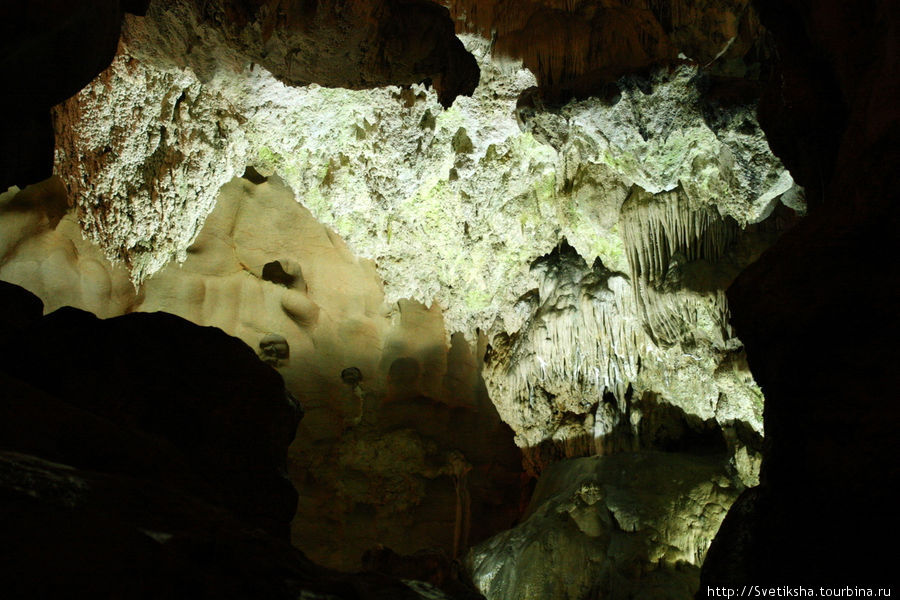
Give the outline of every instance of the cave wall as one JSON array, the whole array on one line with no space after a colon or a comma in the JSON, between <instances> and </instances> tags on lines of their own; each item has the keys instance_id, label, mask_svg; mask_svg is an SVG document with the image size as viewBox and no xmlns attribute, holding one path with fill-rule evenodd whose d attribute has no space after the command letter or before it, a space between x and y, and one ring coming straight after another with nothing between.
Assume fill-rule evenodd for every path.
<instances>
[{"instance_id":1,"label":"cave wall","mask_svg":"<svg viewBox=\"0 0 900 600\"><path fill-rule=\"evenodd\" d=\"M706 585L766 580L782 582L883 585L895 580L893 559L874 549L898 533L890 498L878 491L897 483L897 405L889 391L897 387L896 355L898 270L888 248L897 234L898 108L893 99L898 87L898 9L895 2L873 2L855 6L837 2L757 2L763 22L775 33L780 49L779 78L774 80L761 110L761 118L774 147L809 191L811 215L742 274L729 291L735 327L747 346L748 360L767 398L765 413L767 444L759 488L745 492L732 509L712 546L703 574L700 598ZM835 514L859 517L835 520Z\"/></svg>"},{"instance_id":2,"label":"cave wall","mask_svg":"<svg viewBox=\"0 0 900 600\"><path fill-rule=\"evenodd\" d=\"M522 506L521 447L530 477L561 459L623 451L705 449L726 454L737 486L755 484L759 460L762 399L729 323L723 288L802 213L802 192L771 152L756 123L753 101L712 96L713 79L695 64L622 79L605 89L607 95L548 108L530 88L539 80L520 63L496 56L488 42L468 35L462 42L482 69L478 87L445 109L441 91L419 85L363 91L298 86L278 53L309 35L288 22L269 39L250 22L247 35L214 25L219 13L185 2L152 6L146 18L129 18L113 64L75 97L55 109L58 178L5 197L2 223L7 232L0 276L35 290L50 308L70 303L106 315L162 309L239 336L282 372L308 411L291 454L292 479L302 492L294 527L294 542L328 565L356 568L363 550L382 542L405 554L434 543L456 558L470 545L512 524ZM271 60L257 62L259 45L274 44ZM79 227L99 248L80 238Z\"/></svg>"},{"instance_id":3,"label":"cave wall","mask_svg":"<svg viewBox=\"0 0 900 600\"><path fill-rule=\"evenodd\" d=\"M53 213L48 206L64 211L65 193L58 179L4 195L0 208L5 246L0 278L26 285L46 300L46 311L72 305L106 317L135 312L167 311L202 325L218 327L242 339L283 376L288 388L301 400L306 414L289 453L289 473L301 496L293 523L294 543L316 561L333 567L358 568L364 551L381 544L405 554L434 546L452 557L461 555L469 545L511 525L520 513L524 492L520 452L487 396L472 349L461 335L447 339L439 309L408 301L385 305L381 285L371 261L357 259L335 233L315 220L276 176L271 181L236 179L222 188L215 207L181 265L172 264L135 289L124 266L111 264L97 247L83 239L72 212Z\"/></svg>"},{"instance_id":4,"label":"cave wall","mask_svg":"<svg viewBox=\"0 0 900 600\"><path fill-rule=\"evenodd\" d=\"M724 421L752 412L754 386L730 326L722 288L784 229L783 224L761 224L778 198L785 205L799 206L782 166L746 140L724 139L736 130L761 140L744 110L701 113L700 138L680 140L688 150L666 146L670 132L652 127L667 119L680 126L693 122L681 114L655 112L673 80L695 80L688 69L605 84L603 99L560 107L543 101L567 98L581 86L598 90L602 84L619 76L610 66L625 63L630 70L674 61L677 49L712 68L711 73L753 76L766 62L749 64L766 54L767 43L756 22L756 10L780 46L775 82L766 94L761 117L774 148L808 190L814 215L743 274L728 292L740 338L747 338L747 359L767 394L775 397L764 413L769 433L760 487L744 494L712 552L705 576L709 581L752 580L756 575L789 576L788 565L797 562L808 577L833 575L842 567L870 575L888 567L886 560L865 552L820 558L816 547L874 546L875 534L860 534L858 524L848 521L826 534L821 526L831 514L868 502L867 515L888 514L888 502L873 499L871 492L883 479L896 480L895 409L882 398L896 378L883 365L890 362L897 273L884 240L891 240L896 224L896 7L874 1L857 10L836 3L608 3L601 11L585 4L529 5L528 22L516 22L501 5L450 4L460 30L497 28L492 51L522 57L537 76L533 79L514 63L512 81L481 91L496 94L496 114L515 115L522 137L506 147L490 137L514 133L509 120L482 138L451 108L442 118L429 110L436 105L450 106L457 92L474 93L476 80L463 68L459 87L445 81L455 61L473 65L456 38L398 39L393 29L379 25L397 6L350 3L345 14L326 3L293 7L330 36L361 20L389 40L377 56L395 57L379 65L364 63L377 77L346 82L327 81L328 73L313 74L328 84L355 87L431 79L435 93L425 87L398 88L385 93L408 110L418 129L432 129L437 141L453 151L433 153L441 176L404 198L444 205L448 187L455 195L482 162L503 164L507 174L531 160L518 198L538 206L514 213L520 219L519 238L536 246L526 255L514 255L516 268L507 272L521 280L523 290L494 281L459 303L446 280L406 295L432 304L431 310L419 304L398 302L396 328L374 328L403 352L421 353L429 369L417 370L410 362L378 363L376 379L386 400L412 403L433 421L446 407L461 408L445 398L473 395L472 406L486 398L475 376L482 349L489 346L498 375L487 373L492 393L510 389L506 419L514 424L530 386L539 380L538 415L552 427L536 433L535 442L559 441L547 462L623 443L594 434L617 428L616 418L636 425L645 414L629 405L653 402L658 388L641 389L637 374L586 397L574 397L571 404L559 389L592 379L578 355L561 355L548 373L576 375L549 383L538 336L501 353L499 340L528 340L530 332L551 332L559 341L620 304L637 309L624 340L646 339L663 352L680 354L677 373L690 373L689 361L705 363L700 375L712 374L718 394L691 404L692 417L719 417L723 379L729 389L740 388L746 402L726 406ZM241 95L228 94L235 72L255 83L239 91L277 90L275 84L307 82L295 73L290 49L322 46L277 3L176 3L168 14L158 4L148 21L135 20L113 68L76 100L57 110L56 131L63 134L57 159L66 183L74 190L75 216L66 212L67 198L57 180L5 195L3 213L13 235L4 236L4 278L38 281L51 304L63 297L107 315L153 306L180 305L195 318L240 329L270 363L285 369L282 343L267 324L246 326L244 294L290 316L292 324L328 321L299 296L259 293L266 281L257 261L253 267L221 257L229 253L218 242L202 238L208 215L214 230L220 188L249 163L268 174L278 171L319 218L349 240L356 253L378 260L381 270L401 262L365 243L398 232L390 222L378 224L376 235L314 196L359 165L358 157L329 155L328 165L287 159L239 138L243 129L241 110L222 110ZM423 459L421 479L446 479L445 494L461 506L471 462L445 452L436 467ZM43 96L25 111L21 102L4 114L21 114L17 137L46 153L49 136L40 114L48 102ZM342 408L319 423L347 425L348 406L365 406L367 390L331 374L328 386ZM352 137L379 149L385 114L352 114ZM72 55L72 62L93 67L76 74L83 79L110 60L113 34L98 36L103 47L89 59ZM478 324L480 332L474 353L463 337L446 342L445 323ZM447 14L413 2L410 22L418 25L418 15L439 15L435 29L415 26L416 34L448 31ZM294 264L285 259L266 283L298 292ZM422 441L401 437L386 451L416 454L409 464L433 454ZM353 436L337 442L357 445L328 459L355 469L358 456L366 456ZM460 223L443 215L411 212L405 225ZM740 180L741 170L758 171L762 164L768 175L749 192ZM348 298L321 299L344 316L362 310ZM688 189L696 179L731 183L711 195ZM347 50L351 65L368 55L370 34ZM598 196L616 206L610 214L586 218ZM104 92L127 92L114 102L126 111L104 113ZM412 71L386 69L398 56L417 55ZM514 307L500 329L488 317L497 306ZM657 375L665 381L667 404L680 408L666 369ZM78 238L81 226L104 245L102 253ZM187 276L175 277L167 263L173 255L187 266ZM562 225L545 237L548 243L532 244L548 220ZM445 336L436 353L410 342ZM612 353L596 351L604 368L621 359L615 346ZM566 43L539 30L549 16ZM452 543L455 554L464 525L454 516ZM391 301L405 297L391 290L403 277L385 277ZM595 64L562 59L585 49ZM369 264L360 280L379 287L378 277ZM666 165L690 164L687 182ZM350 415L351 430L367 427L363 414ZM495 290L505 290L515 302L492 302ZM533 363L518 380L509 374L533 357ZM149 90L155 97L145 115L138 108ZM482 60L489 54L475 42L466 42ZM427 133L409 139L418 154ZM12 97L32 101L27 84ZM232 279L207 289L206 277ZM657 114L658 121L615 112ZM305 374L313 394L328 395ZM82 30L84 14L65 23ZM118 28L118 19L107 19L105 33ZM702 358L696 354L696 337L704 338ZM104 19L128 6L97 12ZM546 98L525 88L538 83ZM127 269L112 265L106 259L125 260ZM516 434L526 439L528 417ZM884 530L873 520L861 530ZM703 23L709 40L690 24ZM145 287L130 287L156 272ZM878 356L874 359L855 349L865 347ZM627 132L620 140L605 127ZM590 441L583 447L577 440L586 431ZM504 393L494 393L502 414ZM581 206L576 181L582 175ZM744 238L748 225L761 225Z\"/></svg>"}]
</instances>

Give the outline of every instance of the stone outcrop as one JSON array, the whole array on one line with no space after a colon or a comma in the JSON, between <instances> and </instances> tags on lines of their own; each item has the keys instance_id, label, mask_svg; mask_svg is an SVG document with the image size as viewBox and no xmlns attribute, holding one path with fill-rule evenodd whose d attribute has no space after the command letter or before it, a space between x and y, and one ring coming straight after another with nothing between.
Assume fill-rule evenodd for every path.
<instances>
[{"instance_id":1,"label":"stone outcrop","mask_svg":"<svg viewBox=\"0 0 900 600\"><path fill-rule=\"evenodd\" d=\"M543 473L522 523L472 549L466 561L475 583L489 600L548 600L578 598L688 598L697 587L699 569L710 542L737 493L724 473L721 458L650 452L572 459L556 463Z\"/></svg>"}]
</instances>

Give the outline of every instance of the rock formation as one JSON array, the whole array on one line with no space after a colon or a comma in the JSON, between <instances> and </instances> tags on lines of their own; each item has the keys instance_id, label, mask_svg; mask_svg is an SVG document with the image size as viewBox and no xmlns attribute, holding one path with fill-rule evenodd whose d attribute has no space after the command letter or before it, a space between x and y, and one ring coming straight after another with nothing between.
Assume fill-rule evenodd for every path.
<instances>
[{"instance_id":1,"label":"rock formation","mask_svg":"<svg viewBox=\"0 0 900 600\"><path fill-rule=\"evenodd\" d=\"M493 58L485 41L468 36L465 43L478 59L483 75L471 98L461 96L449 110L442 110L437 95L421 87L360 92L288 87L265 69L240 64L234 69L206 69L193 58L181 66L162 61L157 38L169 13L152 12L146 19L130 19L119 57L93 85L57 110L59 172L69 184L83 228L115 260L123 260L138 284L173 258L181 261L214 203L219 187L249 164L260 177L278 173L316 217L343 237L355 253L376 261L389 303L409 298L441 308L447 331L483 338L494 354L486 379L493 402L514 429L520 446L535 447L569 439L604 435L599 400L608 391L618 399L617 420L627 412L625 394L630 385L639 398L648 392L703 419L715 418L726 428L738 420L761 433L761 396L742 364L740 344L730 332L723 288L792 221L774 208L783 202L802 212L802 193L771 153L757 126L751 101L707 95L712 82L694 66L623 79L613 86L614 98L581 100L555 109L523 103L535 79L517 63ZM586 301L572 298L570 310L536 312L560 279L542 277L535 265L565 239L585 260L609 272L612 293ZM137 116L126 129L117 125L128 114ZM549 345L536 338L549 328Z\"/></svg>"},{"instance_id":2,"label":"rock formation","mask_svg":"<svg viewBox=\"0 0 900 600\"><path fill-rule=\"evenodd\" d=\"M802 211L802 196L760 135L751 101L714 99L708 75L691 66L621 79L608 95L549 108L529 89L537 80L518 63L493 57L484 40L465 38L481 69L479 87L444 111L440 94L421 86L364 91L300 87L277 66L250 63L254 43L209 24L210 14L186 3L152 7L146 18L128 18L117 59L95 82L56 110L58 170L67 190L54 180L5 196L9 236L0 273L37 291L51 307L73 304L104 316L162 309L239 336L282 374L308 412L290 454L291 477L302 497L293 523L294 543L328 566L356 568L365 550L383 544L408 555L431 545L458 559L469 546L515 523L523 501L520 445L530 477L560 459L630 450L670 450L701 445L729 456L731 474L745 485L754 485L759 461L762 399L730 328L722 289L794 220L782 203ZM205 32L189 51L182 46L188 31ZM102 250L80 240L79 226ZM49 247L56 260L41 262Z\"/></svg>"}]
</instances>

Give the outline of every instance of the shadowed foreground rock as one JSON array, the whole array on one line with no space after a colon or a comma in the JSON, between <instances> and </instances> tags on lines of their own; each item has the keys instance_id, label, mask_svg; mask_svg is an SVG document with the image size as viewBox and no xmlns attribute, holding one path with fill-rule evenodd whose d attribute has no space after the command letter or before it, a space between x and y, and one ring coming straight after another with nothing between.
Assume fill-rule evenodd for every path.
<instances>
[{"instance_id":1,"label":"shadowed foreground rock","mask_svg":"<svg viewBox=\"0 0 900 600\"><path fill-rule=\"evenodd\" d=\"M22 289L6 284L0 287L0 311L9 315L18 307L21 319L3 324L0 333L0 520L0 580L4 581L4 597L47 597L64 594L92 597L297 598L422 598L401 580L375 574L348 575L318 567L287 542L287 530L297 497L285 474L285 456L302 413L297 401L286 394L280 375L260 361L248 346L216 329L199 327L165 313L128 315L104 321L70 307L40 318L39 301ZM434 598L446 597L425 584L416 584Z\"/></svg>"}]
</instances>

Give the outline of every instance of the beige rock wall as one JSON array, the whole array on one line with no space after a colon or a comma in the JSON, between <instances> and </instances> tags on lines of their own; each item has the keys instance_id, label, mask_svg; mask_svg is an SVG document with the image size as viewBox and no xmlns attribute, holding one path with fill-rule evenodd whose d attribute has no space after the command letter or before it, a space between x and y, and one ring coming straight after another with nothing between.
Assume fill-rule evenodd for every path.
<instances>
[{"instance_id":1,"label":"beige rock wall","mask_svg":"<svg viewBox=\"0 0 900 600\"><path fill-rule=\"evenodd\" d=\"M68 304L108 317L132 311L167 311L203 325L216 326L240 338L276 366L307 411L289 456L290 474L301 496L293 527L294 543L317 561L346 568L357 568L363 551L380 543L405 553L434 546L457 556L471 543L511 525L521 505L521 455L487 397L472 350L460 335L448 342L439 308L406 301L387 306L373 262L356 258L337 235L316 221L277 178L259 185L237 178L222 188L214 209L181 265L171 264L135 289L124 266L111 264L97 247L83 240L71 213L52 215L64 209L66 196L55 178L19 193L7 192L0 201L1 240L0 278L25 286L43 299L47 312ZM273 277L266 265L276 260L289 277ZM342 370L356 367L362 379L342 378ZM287 351L271 352L271 340L287 345Z\"/></svg>"}]
</instances>

